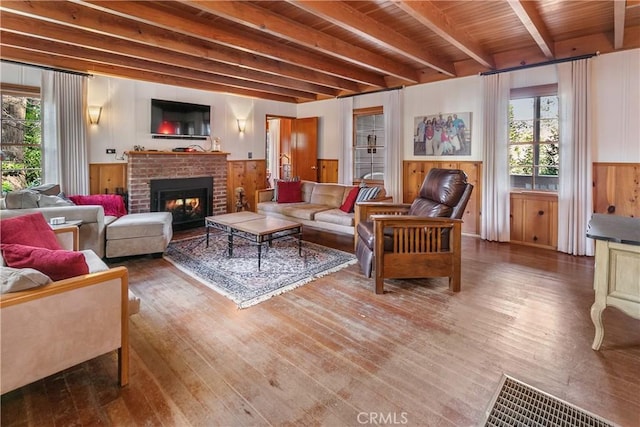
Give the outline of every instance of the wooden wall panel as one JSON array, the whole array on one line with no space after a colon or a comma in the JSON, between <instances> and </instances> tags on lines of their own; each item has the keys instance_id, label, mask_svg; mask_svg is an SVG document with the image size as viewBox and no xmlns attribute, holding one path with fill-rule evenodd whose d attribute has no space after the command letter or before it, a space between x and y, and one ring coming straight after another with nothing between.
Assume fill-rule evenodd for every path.
<instances>
[{"instance_id":1,"label":"wooden wall panel","mask_svg":"<svg viewBox=\"0 0 640 427\"><path fill-rule=\"evenodd\" d=\"M227 189L227 212L236 212L236 204L235 189L238 187L243 187L245 191L245 197L248 204L248 210L256 212L254 204L256 190L267 188L266 177L266 160L240 160L238 161L227 161L228 170Z\"/></svg>"},{"instance_id":2,"label":"wooden wall panel","mask_svg":"<svg viewBox=\"0 0 640 427\"><path fill-rule=\"evenodd\" d=\"M325 183L338 183L338 159L318 159L318 182Z\"/></svg>"},{"instance_id":3,"label":"wooden wall panel","mask_svg":"<svg viewBox=\"0 0 640 427\"><path fill-rule=\"evenodd\" d=\"M92 163L90 166L89 176L90 182L90 194L115 194L117 189L121 188L125 193L127 190L127 163Z\"/></svg>"},{"instance_id":4,"label":"wooden wall panel","mask_svg":"<svg viewBox=\"0 0 640 427\"><path fill-rule=\"evenodd\" d=\"M593 168L593 204L595 213L613 214L623 216L640 218L640 163L594 163Z\"/></svg>"},{"instance_id":5,"label":"wooden wall panel","mask_svg":"<svg viewBox=\"0 0 640 427\"><path fill-rule=\"evenodd\" d=\"M467 173L469 182L475 186L470 200L468 204L463 217L464 222L462 230L465 234L480 234L481 194L481 180L482 166L481 162L467 162L463 161L459 162L437 161L414 161L403 161L403 203L411 203L417 197L420 188L429 170L435 167L444 168L459 169L463 170Z\"/></svg>"},{"instance_id":6,"label":"wooden wall panel","mask_svg":"<svg viewBox=\"0 0 640 427\"><path fill-rule=\"evenodd\" d=\"M554 249L557 248L557 195L553 193L520 192L522 193L511 193L510 198L511 209L510 214L511 221L510 238L511 242Z\"/></svg>"}]
</instances>

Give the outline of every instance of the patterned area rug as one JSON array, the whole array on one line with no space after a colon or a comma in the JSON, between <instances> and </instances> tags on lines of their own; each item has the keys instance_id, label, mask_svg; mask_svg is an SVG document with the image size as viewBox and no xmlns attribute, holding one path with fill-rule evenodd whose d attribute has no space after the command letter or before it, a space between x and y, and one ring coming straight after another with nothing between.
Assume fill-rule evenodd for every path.
<instances>
[{"instance_id":1,"label":"patterned area rug","mask_svg":"<svg viewBox=\"0 0 640 427\"><path fill-rule=\"evenodd\" d=\"M318 278L341 269L356 262L355 255L308 242L302 242L302 255L298 255L298 244L296 239L275 240L270 248L263 244L260 271L258 271L258 248L244 239L235 238L232 258L227 257L227 237L220 234L211 234L208 249L205 235L171 242L165 253L164 258L186 273L197 279L210 288L234 301L240 309L248 307L310 282Z\"/></svg>"}]
</instances>

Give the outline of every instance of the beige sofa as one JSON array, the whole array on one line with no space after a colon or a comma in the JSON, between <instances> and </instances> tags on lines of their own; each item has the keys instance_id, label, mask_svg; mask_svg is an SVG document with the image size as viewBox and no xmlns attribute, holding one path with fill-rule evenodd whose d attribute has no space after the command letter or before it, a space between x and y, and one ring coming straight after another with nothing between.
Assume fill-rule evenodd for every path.
<instances>
[{"instance_id":1,"label":"beige sofa","mask_svg":"<svg viewBox=\"0 0 640 427\"><path fill-rule=\"evenodd\" d=\"M273 201L274 195L274 189L256 190L255 200L256 212L270 216L292 220L314 228L353 235L355 226L357 221L354 213L347 213L339 209L347 197L353 186L333 183L319 183L308 181L302 181L302 202L288 203L280 203ZM380 194L374 201L390 200L385 195L382 188Z\"/></svg>"},{"instance_id":2,"label":"beige sofa","mask_svg":"<svg viewBox=\"0 0 640 427\"><path fill-rule=\"evenodd\" d=\"M2 319L0 326L0 393L6 393L85 361L115 350L118 352L118 379L121 386L128 384L129 365L128 344L128 315L138 311L140 301L128 291L128 270L124 267L108 268L92 251L84 251L90 273L50 283L43 286L11 293L0 295L0 315ZM55 230L58 240L65 249L77 249L78 236L77 227L67 227Z\"/></svg>"}]
</instances>

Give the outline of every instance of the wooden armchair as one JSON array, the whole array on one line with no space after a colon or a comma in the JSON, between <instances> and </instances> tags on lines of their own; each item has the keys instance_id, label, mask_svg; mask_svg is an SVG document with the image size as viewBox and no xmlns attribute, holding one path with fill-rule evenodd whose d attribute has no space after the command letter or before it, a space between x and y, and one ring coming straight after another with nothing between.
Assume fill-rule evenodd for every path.
<instances>
[{"instance_id":1,"label":"wooden armchair","mask_svg":"<svg viewBox=\"0 0 640 427\"><path fill-rule=\"evenodd\" d=\"M441 169L435 168L430 170L422 185L418 196L412 204L374 203L359 203L356 207L356 215L359 219L355 234L356 255L364 275L368 277L375 271L375 292L382 295L384 278L449 277L449 288L456 293L461 290L461 233L462 217L474 186L468 183L466 174L462 170Z\"/></svg>"},{"instance_id":2,"label":"wooden armchair","mask_svg":"<svg viewBox=\"0 0 640 427\"><path fill-rule=\"evenodd\" d=\"M128 291L128 270L124 267L114 267L106 270L56 281L37 288L0 295L0 367L0 394L5 393L116 349L118 356L118 379L121 386L128 385L129 371L128 321L130 298ZM54 230L63 249L78 250L78 227L66 227Z\"/></svg>"}]
</instances>

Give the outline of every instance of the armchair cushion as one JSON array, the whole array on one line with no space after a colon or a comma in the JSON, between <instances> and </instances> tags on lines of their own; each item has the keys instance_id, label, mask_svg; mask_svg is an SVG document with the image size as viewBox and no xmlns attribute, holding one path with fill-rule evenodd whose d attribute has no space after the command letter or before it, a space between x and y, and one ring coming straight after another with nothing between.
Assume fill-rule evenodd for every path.
<instances>
[{"instance_id":1,"label":"armchair cushion","mask_svg":"<svg viewBox=\"0 0 640 427\"><path fill-rule=\"evenodd\" d=\"M4 266L0 268L0 275L1 279L0 286L0 293L2 294L21 291L41 286L51 282L51 280L48 276L41 272L31 268L20 268L22 269Z\"/></svg>"},{"instance_id":2,"label":"armchair cushion","mask_svg":"<svg viewBox=\"0 0 640 427\"><path fill-rule=\"evenodd\" d=\"M0 236L0 242L7 244L20 244L56 250L62 249L53 231L40 211L35 213L9 218L3 219L0 225L2 232Z\"/></svg>"},{"instance_id":3,"label":"armchair cushion","mask_svg":"<svg viewBox=\"0 0 640 427\"><path fill-rule=\"evenodd\" d=\"M89 273L89 269L84 255L80 252L61 250L52 250L44 248L15 244L10 244L2 243L0 247L6 263L9 267L20 268L33 268L45 274L55 281L64 279Z\"/></svg>"}]
</instances>

